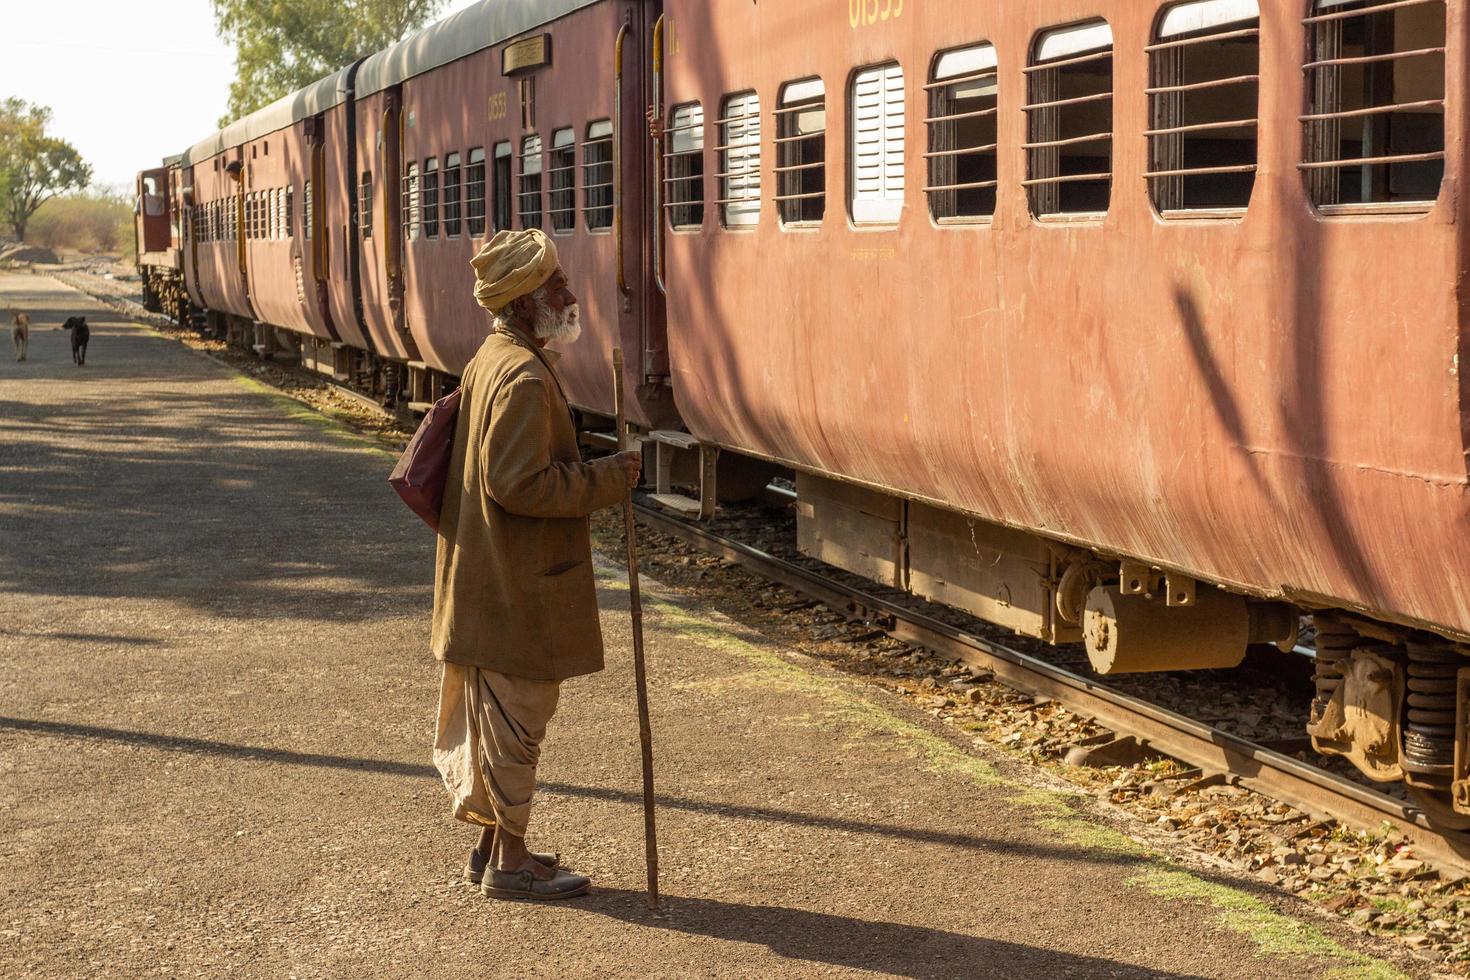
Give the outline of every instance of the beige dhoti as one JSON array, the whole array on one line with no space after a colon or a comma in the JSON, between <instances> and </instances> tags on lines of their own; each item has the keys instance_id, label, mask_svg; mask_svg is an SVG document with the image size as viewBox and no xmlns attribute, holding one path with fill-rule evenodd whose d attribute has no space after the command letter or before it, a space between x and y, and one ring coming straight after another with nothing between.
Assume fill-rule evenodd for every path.
<instances>
[{"instance_id":1,"label":"beige dhoti","mask_svg":"<svg viewBox=\"0 0 1470 980\"><path fill-rule=\"evenodd\" d=\"M546 727L558 704L560 683L532 680L446 662L443 667L437 731L433 758L453 801L455 819L488 827L499 825L514 836L525 837L535 784L536 768Z\"/></svg>"}]
</instances>

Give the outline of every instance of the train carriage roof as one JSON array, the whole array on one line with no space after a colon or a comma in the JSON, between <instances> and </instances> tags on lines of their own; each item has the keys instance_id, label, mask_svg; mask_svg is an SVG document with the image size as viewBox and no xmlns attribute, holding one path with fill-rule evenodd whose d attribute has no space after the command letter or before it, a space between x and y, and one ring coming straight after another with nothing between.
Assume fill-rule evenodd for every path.
<instances>
[{"instance_id":1,"label":"train carriage roof","mask_svg":"<svg viewBox=\"0 0 1470 980\"><path fill-rule=\"evenodd\" d=\"M359 62L353 88L358 96L371 94L494 45L604 0L486 0L460 11ZM183 152L180 164L187 166L282 129L346 101L350 66L235 121Z\"/></svg>"},{"instance_id":2,"label":"train carriage roof","mask_svg":"<svg viewBox=\"0 0 1470 980\"><path fill-rule=\"evenodd\" d=\"M361 64L355 84L356 95L360 97L387 89L403 81L502 42L519 34L604 0L484 0L424 29L383 51L369 57Z\"/></svg>"}]
</instances>

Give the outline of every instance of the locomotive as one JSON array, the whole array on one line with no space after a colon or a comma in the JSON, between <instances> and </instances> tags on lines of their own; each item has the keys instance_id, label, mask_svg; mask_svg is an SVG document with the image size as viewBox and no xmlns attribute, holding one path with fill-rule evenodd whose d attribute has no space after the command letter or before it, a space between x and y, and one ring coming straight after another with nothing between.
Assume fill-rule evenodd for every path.
<instances>
[{"instance_id":1,"label":"locomotive","mask_svg":"<svg viewBox=\"0 0 1470 980\"><path fill-rule=\"evenodd\" d=\"M584 308L584 335L562 359L568 393L595 444L613 413L611 348L622 347L630 424L654 458L654 500L696 518L761 486L777 468L795 473L799 548L832 564L1051 643L1082 643L1100 673L1233 667L1254 643L1293 649L1304 616L1315 628L1317 693L1308 730L1318 751L1347 757L1372 780L1399 785L1441 827L1470 828L1470 553L1466 541L1470 393L1459 367L1466 344L1466 238L1457 195L1465 165L1466 13L1442 0L1066 0L980 5L937 0L783 0L779 3L632 0L486 0L228 126L139 177L139 257L148 300L273 356L373 388L385 401L420 409L448 390L490 327L471 294L468 258L495 229L539 226L553 236Z\"/></svg>"}]
</instances>

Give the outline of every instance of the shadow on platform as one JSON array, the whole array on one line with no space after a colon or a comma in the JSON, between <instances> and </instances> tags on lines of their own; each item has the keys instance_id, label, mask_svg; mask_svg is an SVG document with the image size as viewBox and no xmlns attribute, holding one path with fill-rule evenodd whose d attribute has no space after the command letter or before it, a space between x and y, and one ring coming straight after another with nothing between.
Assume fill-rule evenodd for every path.
<instances>
[{"instance_id":1,"label":"shadow on platform","mask_svg":"<svg viewBox=\"0 0 1470 980\"><path fill-rule=\"evenodd\" d=\"M662 910L656 914L645 908L644 892L596 887L586 899L576 900L576 908L635 925L728 941L762 944L784 958L922 980L961 977L1052 978L1065 977L1187 980L1195 976L1147 969L1120 961L900 923L867 920L786 907L739 904L688 896L661 896Z\"/></svg>"}]
</instances>

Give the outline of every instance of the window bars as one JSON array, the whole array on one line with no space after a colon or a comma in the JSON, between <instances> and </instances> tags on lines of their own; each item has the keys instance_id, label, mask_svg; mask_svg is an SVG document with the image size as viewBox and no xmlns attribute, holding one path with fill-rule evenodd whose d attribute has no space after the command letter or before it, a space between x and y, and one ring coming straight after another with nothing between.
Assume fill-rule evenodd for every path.
<instances>
[{"instance_id":1,"label":"window bars","mask_svg":"<svg viewBox=\"0 0 1470 980\"><path fill-rule=\"evenodd\" d=\"M788 83L782 88L774 114L776 119L777 195L778 214L783 224L818 223L825 214L825 125L826 117L824 84L820 78Z\"/></svg>"},{"instance_id":2,"label":"window bars","mask_svg":"<svg viewBox=\"0 0 1470 980\"><path fill-rule=\"evenodd\" d=\"M520 223L522 228L540 228L542 224L542 142L539 134L523 137L520 161L520 183L517 197Z\"/></svg>"},{"instance_id":3,"label":"window bars","mask_svg":"<svg viewBox=\"0 0 1470 980\"><path fill-rule=\"evenodd\" d=\"M891 64L860 69L853 75L849 93L852 120L850 154L852 172L851 212L854 222L896 222L901 213L905 188L905 117L904 78L901 66Z\"/></svg>"},{"instance_id":4,"label":"window bars","mask_svg":"<svg viewBox=\"0 0 1470 980\"><path fill-rule=\"evenodd\" d=\"M439 199L439 165L437 157L424 159L421 180L420 211L424 238L438 238L440 222Z\"/></svg>"},{"instance_id":5,"label":"window bars","mask_svg":"<svg viewBox=\"0 0 1470 980\"><path fill-rule=\"evenodd\" d=\"M669 214L669 223L674 228L690 228L702 225L704 218L704 117L700 103L690 103L674 107L671 113L668 128L664 131L666 150L664 155L665 171L664 180L667 193L664 205Z\"/></svg>"},{"instance_id":6,"label":"window bars","mask_svg":"<svg viewBox=\"0 0 1470 980\"><path fill-rule=\"evenodd\" d=\"M568 233L574 230L576 213L575 180L575 132L570 127L553 131L552 145L546 170L549 187L548 212L553 233Z\"/></svg>"},{"instance_id":7,"label":"window bars","mask_svg":"<svg viewBox=\"0 0 1470 980\"><path fill-rule=\"evenodd\" d=\"M941 223L992 217L996 203L998 126L997 122L998 66L994 47L986 42L942 53L936 60L926 90L928 94L928 148L925 154L928 166L928 184L925 188L932 216Z\"/></svg>"},{"instance_id":8,"label":"window bars","mask_svg":"<svg viewBox=\"0 0 1470 980\"><path fill-rule=\"evenodd\" d=\"M401 200L403 227L403 240L406 242L418 240L420 232L420 192L419 165L415 162L409 162L402 181Z\"/></svg>"},{"instance_id":9,"label":"window bars","mask_svg":"<svg viewBox=\"0 0 1470 980\"><path fill-rule=\"evenodd\" d=\"M727 96L722 103L722 116L716 121L720 128L719 161L721 170L714 175L719 180L720 196L716 203L720 205L723 223L728 227L750 226L758 222L761 207L760 192L760 108L758 95L754 91Z\"/></svg>"},{"instance_id":10,"label":"window bars","mask_svg":"<svg viewBox=\"0 0 1470 980\"><path fill-rule=\"evenodd\" d=\"M458 152L446 154L442 176L442 221L444 233L447 238L456 238L460 235L462 221L461 194L462 159Z\"/></svg>"},{"instance_id":11,"label":"window bars","mask_svg":"<svg viewBox=\"0 0 1470 980\"><path fill-rule=\"evenodd\" d=\"M1096 213L1107 211L1111 185L1112 69L1113 40L1110 27L1103 19L1041 32L1033 45L1030 61L1024 70L1027 77L1027 142L1023 144L1027 160L1027 178L1023 181L1033 215Z\"/></svg>"},{"instance_id":12,"label":"window bars","mask_svg":"<svg viewBox=\"0 0 1470 980\"><path fill-rule=\"evenodd\" d=\"M600 120L589 124L583 144L583 210L585 226L590 230L607 229L613 224L613 130L610 120Z\"/></svg>"},{"instance_id":13,"label":"window bars","mask_svg":"<svg viewBox=\"0 0 1470 980\"><path fill-rule=\"evenodd\" d=\"M1168 8L1159 21L1153 42L1145 48L1149 59L1149 112L1147 177L1151 199L1161 213L1201 209L1243 209L1248 205L1256 171L1259 73L1259 12L1256 0L1195 0Z\"/></svg>"},{"instance_id":14,"label":"window bars","mask_svg":"<svg viewBox=\"0 0 1470 980\"><path fill-rule=\"evenodd\" d=\"M1418 202L1426 205L1437 197L1444 170L1444 127L1445 5L1442 0L1393 0L1387 3L1358 0L1316 0L1306 19L1310 56L1304 68L1309 108L1300 118L1304 128L1305 159L1300 165L1311 200L1320 207Z\"/></svg>"},{"instance_id":15,"label":"window bars","mask_svg":"<svg viewBox=\"0 0 1470 980\"><path fill-rule=\"evenodd\" d=\"M496 232L508 229L511 225L512 147L510 142L506 141L495 144L493 151L492 228Z\"/></svg>"},{"instance_id":16,"label":"window bars","mask_svg":"<svg viewBox=\"0 0 1470 980\"><path fill-rule=\"evenodd\" d=\"M371 238L373 216L371 174L367 171L363 171L361 176L359 206L359 219L362 238Z\"/></svg>"},{"instance_id":17,"label":"window bars","mask_svg":"<svg viewBox=\"0 0 1470 980\"><path fill-rule=\"evenodd\" d=\"M467 235L478 239L484 235L486 220L486 176L485 153L484 148L474 148L469 151L465 186Z\"/></svg>"}]
</instances>

